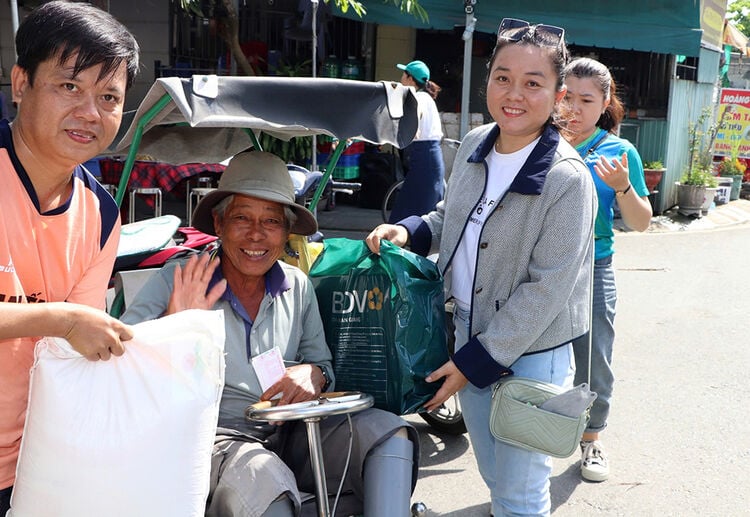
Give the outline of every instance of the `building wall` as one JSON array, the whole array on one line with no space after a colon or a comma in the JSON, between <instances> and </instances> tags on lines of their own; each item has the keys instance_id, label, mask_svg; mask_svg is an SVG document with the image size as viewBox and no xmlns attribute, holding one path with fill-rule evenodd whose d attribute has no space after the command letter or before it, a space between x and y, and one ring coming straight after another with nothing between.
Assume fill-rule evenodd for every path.
<instances>
[{"instance_id":1,"label":"building wall","mask_svg":"<svg viewBox=\"0 0 750 517\"><path fill-rule=\"evenodd\" d=\"M169 3L162 0L110 0L110 13L127 27L134 35L139 44L141 50L140 57L141 68L135 84L128 93L126 100L126 110L135 110L154 81L154 61L159 60L165 63L169 63Z\"/></svg>"},{"instance_id":2,"label":"building wall","mask_svg":"<svg viewBox=\"0 0 750 517\"><path fill-rule=\"evenodd\" d=\"M728 75L732 88L750 89L750 57L742 57L738 52L733 52L731 57Z\"/></svg>"},{"instance_id":3,"label":"building wall","mask_svg":"<svg viewBox=\"0 0 750 517\"><path fill-rule=\"evenodd\" d=\"M620 126L620 136L628 140L636 147L643 162L659 160L663 162L664 158L668 127L666 119L635 119L625 118Z\"/></svg>"},{"instance_id":4,"label":"building wall","mask_svg":"<svg viewBox=\"0 0 750 517\"><path fill-rule=\"evenodd\" d=\"M405 64L413 60L416 46L416 30L409 27L386 25L379 25L377 28L375 56L375 80L385 80L400 81L401 71L395 67L399 63Z\"/></svg>"},{"instance_id":5,"label":"building wall","mask_svg":"<svg viewBox=\"0 0 750 517\"><path fill-rule=\"evenodd\" d=\"M134 34L141 48L140 58L141 67L138 79L128 94L126 101L126 110L132 110L136 108L154 81L154 60L169 61L169 3L162 0L109 0L109 12L125 25ZM0 0L0 88L10 104L10 71L15 61L15 54L10 6L8 1ZM19 20L23 20L30 10L20 8L19 13ZM13 116L16 112L11 108Z\"/></svg>"},{"instance_id":6,"label":"building wall","mask_svg":"<svg viewBox=\"0 0 750 517\"><path fill-rule=\"evenodd\" d=\"M15 52L10 5L8 1L4 1L0 0L0 92L2 92L2 100L4 109L0 110L7 116L6 110L10 113L10 117L15 116L15 111L11 103L10 76L11 69L15 61ZM19 18L22 18L23 13L19 11Z\"/></svg>"},{"instance_id":7,"label":"building wall","mask_svg":"<svg viewBox=\"0 0 750 517\"><path fill-rule=\"evenodd\" d=\"M688 129L690 122L696 121L704 107L712 104L714 89L713 84L677 79L673 79L670 89L670 102L668 110L668 138L664 163L667 169L662 180L662 189L657 200L657 211L660 212L676 205L677 200L677 189L675 185L687 168L689 158Z\"/></svg>"}]
</instances>

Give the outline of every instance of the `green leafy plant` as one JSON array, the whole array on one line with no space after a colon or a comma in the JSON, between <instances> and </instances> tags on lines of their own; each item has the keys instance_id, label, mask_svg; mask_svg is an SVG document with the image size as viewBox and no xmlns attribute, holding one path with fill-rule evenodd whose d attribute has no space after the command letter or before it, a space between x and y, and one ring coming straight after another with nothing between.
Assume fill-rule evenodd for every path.
<instances>
[{"instance_id":1,"label":"green leafy plant","mask_svg":"<svg viewBox=\"0 0 750 517\"><path fill-rule=\"evenodd\" d=\"M718 180L709 170L703 169L692 169L690 173L686 172L679 182L683 185L703 186L705 187L714 188L718 186Z\"/></svg>"},{"instance_id":2,"label":"green leafy plant","mask_svg":"<svg viewBox=\"0 0 750 517\"><path fill-rule=\"evenodd\" d=\"M732 21L740 31L747 35L750 31L750 0L735 0L728 3L727 7L726 18Z\"/></svg>"},{"instance_id":3,"label":"green leafy plant","mask_svg":"<svg viewBox=\"0 0 750 517\"><path fill-rule=\"evenodd\" d=\"M287 141L279 139L265 133L261 132L259 142L263 151L269 152L279 157L286 163L295 163L303 166L311 161L312 157L312 138L308 136L300 137L294 137Z\"/></svg>"},{"instance_id":4,"label":"green leafy plant","mask_svg":"<svg viewBox=\"0 0 750 517\"><path fill-rule=\"evenodd\" d=\"M709 124L714 112L712 106L706 106L696 121L688 123L689 147L689 157L687 169L680 182L684 185L715 187L719 184L716 178L711 174L713 157L712 150L716 135L725 125L726 110L718 121Z\"/></svg>"},{"instance_id":5,"label":"green leafy plant","mask_svg":"<svg viewBox=\"0 0 750 517\"><path fill-rule=\"evenodd\" d=\"M664 169L664 166L661 160L655 160L653 161L648 161L644 162L643 167L645 169L653 170L657 170Z\"/></svg>"},{"instance_id":6,"label":"green leafy plant","mask_svg":"<svg viewBox=\"0 0 750 517\"><path fill-rule=\"evenodd\" d=\"M279 76L294 77L309 77L311 74L312 64L312 60L309 59L305 60L288 60L282 59L276 67L272 67L275 74Z\"/></svg>"}]
</instances>

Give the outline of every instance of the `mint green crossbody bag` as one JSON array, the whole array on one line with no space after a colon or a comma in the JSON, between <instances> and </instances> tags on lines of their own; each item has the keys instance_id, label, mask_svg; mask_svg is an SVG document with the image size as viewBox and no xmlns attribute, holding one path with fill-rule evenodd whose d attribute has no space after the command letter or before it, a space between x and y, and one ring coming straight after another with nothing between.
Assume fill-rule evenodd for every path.
<instances>
[{"instance_id":1,"label":"mint green crossbody bag","mask_svg":"<svg viewBox=\"0 0 750 517\"><path fill-rule=\"evenodd\" d=\"M567 458L576 451L589 419L589 409L597 395L588 389L588 385L584 384L568 390L562 387L533 379L509 376L494 387L490 420L490 429L494 437L502 442L529 450L560 458Z\"/></svg>"}]
</instances>

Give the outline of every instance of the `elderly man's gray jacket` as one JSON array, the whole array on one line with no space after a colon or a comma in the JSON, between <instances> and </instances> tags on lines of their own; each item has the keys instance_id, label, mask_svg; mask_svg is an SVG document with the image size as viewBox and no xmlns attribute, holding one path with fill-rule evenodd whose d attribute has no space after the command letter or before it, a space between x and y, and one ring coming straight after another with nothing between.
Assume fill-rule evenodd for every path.
<instances>
[{"instance_id":1,"label":"elderly man's gray jacket","mask_svg":"<svg viewBox=\"0 0 750 517\"><path fill-rule=\"evenodd\" d=\"M453 360L462 373L476 386L486 387L511 371L513 363L522 355L548 350L565 344L587 332L589 321L589 303L593 245L593 224L596 207L595 189L589 172L574 149L562 139L556 129L549 125L505 194L488 217L480 235L471 304L470 340L455 353ZM409 230L412 250L423 255L434 251L439 242L439 266L446 279L446 294L450 296L451 263L469 218L482 197L487 181L488 168L485 159L498 137L499 127L493 123L475 129L466 136L456 156L444 199L433 212L422 217L411 217L399 222Z\"/></svg>"}]
</instances>

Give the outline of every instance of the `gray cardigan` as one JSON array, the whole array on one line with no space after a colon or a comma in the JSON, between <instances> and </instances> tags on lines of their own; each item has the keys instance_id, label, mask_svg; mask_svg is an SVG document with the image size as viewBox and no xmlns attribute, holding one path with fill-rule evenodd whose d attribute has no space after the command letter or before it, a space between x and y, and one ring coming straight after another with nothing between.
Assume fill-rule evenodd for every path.
<instances>
[{"instance_id":1,"label":"gray cardigan","mask_svg":"<svg viewBox=\"0 0 750 517\"><path fill-rule=\"evenodd\" d=\"M454 354L453 361L473 385L484 387L511 373L513 363L522 355L551 349L565 344L587 332L589 321L589 303L593 246L593 224L597 201L591 176L578 154L559 134L554 127L548 126L508 190L487 219L480 236L471 303L470 340ZM446 296L451 293L451 263L468 220L484 192L488 171L485 159L500 132L495 123L476 128L466 136L457 154L444 199L433 212L424 216L407 218L399 223L409 230L412 249L421 254L433 252L439 242L439 266L445 276Z\"/></svg>"}]
</instances>

